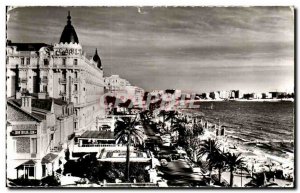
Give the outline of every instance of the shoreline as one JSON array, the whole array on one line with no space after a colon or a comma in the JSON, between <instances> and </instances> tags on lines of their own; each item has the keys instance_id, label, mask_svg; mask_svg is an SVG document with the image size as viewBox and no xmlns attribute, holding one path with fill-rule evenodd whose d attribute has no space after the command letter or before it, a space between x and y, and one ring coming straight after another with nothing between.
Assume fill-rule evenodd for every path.
<instances>
[{"instance_id":1,"label":"shoreline","mask_svg":"<svg viewBox=\"0 0 300 193\"><path fill-rule=\"evenodd\" d=\"M190 100L187 102L292 102L293 104L294 100L295 99L200 99L198 100Z\"/></svg>"}]
</instances>

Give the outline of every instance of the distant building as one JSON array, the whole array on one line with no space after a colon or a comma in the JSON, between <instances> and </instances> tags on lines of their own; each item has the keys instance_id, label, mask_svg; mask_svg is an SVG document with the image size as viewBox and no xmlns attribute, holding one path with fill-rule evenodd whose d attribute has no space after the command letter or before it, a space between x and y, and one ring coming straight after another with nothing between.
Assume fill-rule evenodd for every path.
<instances>
[{"instance_id":1,"label":"distant building","mask_svg":"<svg viewBox=\"0 0 300 193\"><path fill-rule=\"evenodd\" d=\"M282 98L286 98L287 97L287 93L285 92L279 92L275 91L277 92L268 92L271 94L271 98L273 99Z\"/></svg>"},{"instance_id":2,"label":"distant building","mask_svg":"<svg viewBox=\"0 0 300 193\"><path fill-rule=\"evenodd\" d=\"M229 99L231 95L231 92L229 91L220 91L219 94L221 99Z\"/></svg>"},{"instance_id":3,"label":"distant building","mask_svg":"<svg viewBox=\"0 0 300 193\"><path fill-rule=\"evenodd\" d=\"M105 88L110 91L116 91L125 90L126 88L126 86L131 86L131 85L128 80L124 79L119 77L119 75L111 75L110 77L106 77L104 78Z\"/></svg>"},{"instance_id":4,"label":"distant building","mask_svg":"<svg viewBox=\"0 0 300 193\"><path fill-rule=\"evenodd\" d=\"M243 98L246 99L254 99L256 97L255 93L245 93L244 95L243 93Z\"/></svg>"},{"instance_id":5,"label":"distant building","mask_svg":"<svg viewBox=\"0 0 300 193\"><path fill-rule=\"evenodd\" d=\"M137 105L142 103L144 94L145 93L144 89L141 88L136 86L126 86L127 95L132 101L134 105Z\"/></svg>"}]
</instances>

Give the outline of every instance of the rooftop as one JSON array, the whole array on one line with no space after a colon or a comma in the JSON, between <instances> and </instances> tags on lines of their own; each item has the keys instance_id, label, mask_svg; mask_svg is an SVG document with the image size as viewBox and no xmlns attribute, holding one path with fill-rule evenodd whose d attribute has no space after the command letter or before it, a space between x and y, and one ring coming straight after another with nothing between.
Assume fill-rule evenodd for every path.
<instances>
[{"instance_id":1,"label":"rooftop","mask_svg":"<svg viewBox=\"0 0 300 193\"><path fill-rule=\"evenodd\" d=\"M34 116L34 115L27 112L22 109L17 105L15 104L11 101L7 101L7 108L6 112L7 116L7 121L35 121L40 122L44 119L39 118L41 117Z\"/></svg>"},{"instance_id":2,"label":"rooftop","mask_svg":"<svg viewBox=\"0 0 300 193\"><path fill-rule=\"evenodd\" d=\"M7 46L15 46L17 47L17 51L38 51L41 49L39 48L46 47L50 47L52 46L44 43L12 43L11 41L7 41Z\"/></svg>"},{"instance_id":3,"label":"rooftop","mask_svg":"<svg viewBox=\"0 0 300 193\"><path fill-rule=\"evenodd\" d=\"M115 139L114 137L114 133L110 131L86 131L79 137L78 138L97 139Z\"/></svg>"},{"instance_id":4,"label":"rooftop","mask_svg":"<svg viewBox=\"0 0 300 193\"><path fill-rule=\"evenodd\" d=\"M50 163L55 159L56 159L58 155L51 153L49 153L42 158L42 163Z\"/></svg>"},{"instance_id":5,"label":"rooftop","mask_svg":"<svg viewBox=\"0 0 300 193\"><path fill-rule=\"evenodd\" d=\"M68 12L67 23L67 24L64 29L61 35L60 42L65 43L76 43L78 44L79 42L76 32L74 28L71 24L71 19L70 12Z\"/></svg>"}]
</instances>

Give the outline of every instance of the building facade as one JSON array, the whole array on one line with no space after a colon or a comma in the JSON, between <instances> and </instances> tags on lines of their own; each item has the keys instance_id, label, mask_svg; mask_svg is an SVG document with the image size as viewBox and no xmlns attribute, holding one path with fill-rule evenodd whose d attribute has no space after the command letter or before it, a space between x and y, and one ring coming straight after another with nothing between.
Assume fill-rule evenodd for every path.
<instances>
[{"instance_id":1,"label":"building facade","mask_svg":"<svg viewBox=\"0 0 300 193\"><path fill-rule=\"evenodd\" d=\"M40 179L49 175L53 175L53 172L63 166L64 156L58 156L65 153L62 150L63 144L67 144L68 140L67 136L71 136L74 132L72 127L68 126L64 127L57 123L59 117L57 117L56 112L57 109L66 107L65 105L55 104L54 99L32 99L32 96L23 96L19 99L11 99L7 101L7 153L7 177L10 179L20 178L35 179ZM73 122L73 112L63 115L63 118L60 118L62 122ZM72 104L68 104L68 108L72 108Z\"/></svg>"},{"instance_id":2,"label":"building facade","mask_svg":"<svg viewBox=\"0 0 300 193\"><path fill-rule=\"evenodd\" d=\"M90 59L87 58L78 39L75 29L71 24L71 17L69 14L67 18L67 23L61 35L60 41L53 45L49 45L42 43L13 43L10 41L7 42L6 50L7 54L6 62L7 70L7 98L20 98L22 93L37 94L40 99L49 97L62 99L68 103L74 103L74 119L72 125L79 134L86 130L94 129L96 117L100 116L104 116L104 111L100 106L101 95L104 95L104 83L102 66L100 58L96 50L94 57Z\"/></svg>"},{"instance_id":3,"label":"building facade","mask_svg":"<svg viewBox=\"0 0 300 193\"><path fill-rule=\"evenodd\" d=\"M119 77L119 75L111 75L110 77L106 77L104 78L105 88L110 91L116 91L125 90L126 88L126 86L130 86L130 84L128 80L124 79Z\"/></svg>"}]
</instances>

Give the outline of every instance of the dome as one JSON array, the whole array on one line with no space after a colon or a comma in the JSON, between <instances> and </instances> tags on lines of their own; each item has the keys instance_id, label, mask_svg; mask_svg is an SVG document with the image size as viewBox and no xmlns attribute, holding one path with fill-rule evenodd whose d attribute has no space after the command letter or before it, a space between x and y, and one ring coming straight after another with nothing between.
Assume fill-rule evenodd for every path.
<instances>
[{"instance_id":1,"label":"dome","mask_svg":"<svg viewBox=\"0 0 300 193\"><path fill-rule=\"evenodd\" d=\"M93 61L97 63L97 67L100 69L102 69L101 59L100 58L97 52L97 48L93 57Z\"/></svg>"},{"instance_id":2,"label":"dome","mask_svg":"<svg viewBox=\"0 0 300 193\"><path fill-rule=\"evenodd\" d=\"M68 18L67 24L64 29L61 36L60 40L60 44L61 42L64 43L79 43L79 42L76 32L74 28L71 24L71 19L70 12L68 12L68 15L67 20Z\"/></svg>"}]
</instances>

